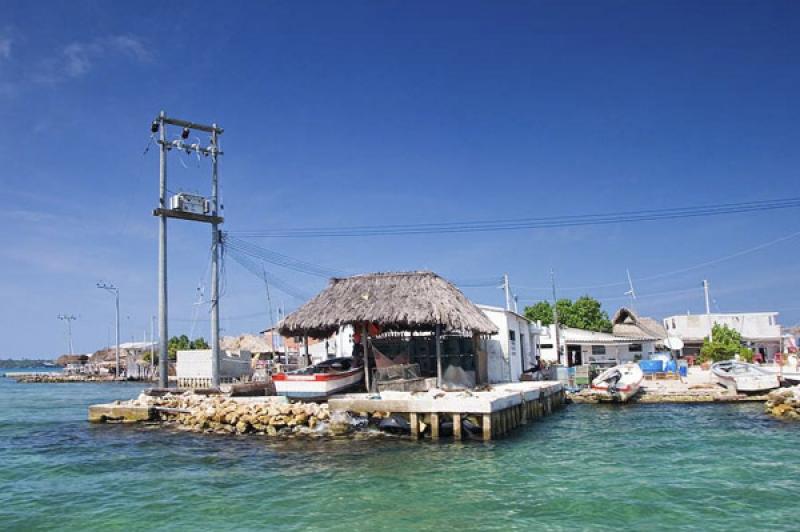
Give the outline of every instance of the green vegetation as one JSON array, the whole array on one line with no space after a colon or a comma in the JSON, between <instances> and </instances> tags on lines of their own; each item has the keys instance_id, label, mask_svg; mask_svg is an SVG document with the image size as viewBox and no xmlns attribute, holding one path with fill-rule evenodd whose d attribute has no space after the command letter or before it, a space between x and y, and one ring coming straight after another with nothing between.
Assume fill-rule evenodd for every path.
<instances>
[{"instance_id":1,"label":"green vegetation","mask_svg":"<svg viewBox=\"0 0 800 532\"><path fill-rule=\"evenodd\" d=\"M556 304L559 317L559 323L564 326L602 332L611 332L612 326L607 313L602 310L600 302L587 295L573 301L569 299L559 299ZM539 320L544 325L549 325L553 323L553 305L547 301L541 301L525 308L525 316L533 320Z\"/></svg>"},{"instance_id":2,"label":"green vegetation","mask_svg":"<svg viewBox=\"0 0 800 532\"><path fill-rule=\"evenodd\" d=\"M726 325L714 324L712 330L713 342L706 337L700 352L700 361L703 362L707 361L714 362L733 359L738 355L741 360L751 362L753 358L753 351L743 346L740 333Z\"/></svg>"},{"instance_id":3,"label":"green vegetation","mask_svg":"<svg viewBox=\"0 0 800 532\"><path fill-rule=\"evenodd\" d=\"M168 342L168 354L169 360L176 360L178 350L205 349L209 349L210 347L203 337L191 340L185 335L171 337ZM146 362L150 362L150 354L146 353L143 358ZM158 355L156 355L156 361L158 361Z\"/></svg>"}]
</instances>

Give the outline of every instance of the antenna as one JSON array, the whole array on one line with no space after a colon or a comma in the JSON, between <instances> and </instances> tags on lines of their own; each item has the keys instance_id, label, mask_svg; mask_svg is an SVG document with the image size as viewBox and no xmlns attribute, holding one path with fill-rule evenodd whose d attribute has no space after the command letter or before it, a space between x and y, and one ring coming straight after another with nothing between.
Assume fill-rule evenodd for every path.
<instances>
[{"instance_id":1,"label":"antenna","mask_svg":"<svg viewBox=\"0 0 800 532\"><path fill-rule=\"evenodd\" d=\"M630 273L629 269L626 269L626 272L629 285L629 290L623 295L627 295L631 296L631 304L632 310L636 310L634 308L636 300L636 294L635 290Z\"/></svg>"},{"instance_id":2,"label":"antenna","mask_svg":"<svg viewBox=\"0 0 800 532\"><path fill-rule=\"evenodd\" d=\"M71 322L78 319L73 315L69 315L61 314L57 316L57 319L67 322L68 334L69 354L73 356L73 347L71 326Z\"/></svg>"}]
</instances>

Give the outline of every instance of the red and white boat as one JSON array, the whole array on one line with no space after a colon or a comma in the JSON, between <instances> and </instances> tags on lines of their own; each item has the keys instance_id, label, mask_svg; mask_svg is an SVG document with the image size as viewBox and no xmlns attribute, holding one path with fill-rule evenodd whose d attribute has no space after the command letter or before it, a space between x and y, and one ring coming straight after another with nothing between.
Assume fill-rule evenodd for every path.
<instances>
[{"instance_id":1,"label":"red and white boat","mask_svg":"<svg viewBox=\"0 0 800 532\"><path fill-rule=\"evenodd\" d=\"M638 364L632 363L627 363L612 367L599 375L592 381L591 387L593 391L605 396L609 399L621 402L626 402L637 393L641 385L644 376L642 371Z\"/></svg>"},{"instance_id":2,"label":"red and white boat","mask_svg":"<svg viewBox=\"0 0 800 532\"><path fill-rule=\"evenodd\" d=\"M351 358L333 358L309 367L283 373L274 374L272 378L277 394L296 399L313 400L325 399L330 396L358 386L364 380L364 367L352 365L355 361Z\"/></svg>"}]
</instances>

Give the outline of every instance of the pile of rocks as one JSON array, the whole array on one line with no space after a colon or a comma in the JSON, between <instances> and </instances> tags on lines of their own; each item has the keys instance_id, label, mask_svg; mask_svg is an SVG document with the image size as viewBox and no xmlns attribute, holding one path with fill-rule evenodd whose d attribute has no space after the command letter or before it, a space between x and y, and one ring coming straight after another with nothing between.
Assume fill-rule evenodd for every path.
<instances>
[{"instance_id":1,"label":"pile of rocks","mask_svg":"<svg viewBox=\"0 0 800 532\"><path fill-rule=\"evenodd\" d=\"M42 373L40 374L28 374L17 377L14 377L17 383L59 383L82 382L97 382L113 380L114 379L93 376L81 375L51 374Z\"/></svg>"},{"instance_id":2,"label":"pile of rocks","mask_svg":"<svg viewBox=\"0 0 800 532\"><path fill-rule=\"evenodd\" d=\"M134 406L147 406L153 408L162 422L195 432L232 433L242 434L253 433L275 436L282 435L334 436L347 434L359 426L359 421L344 413L331 413L327 404L309 403L289 403L284 398L272 397L258 401L227 398L222 396L204 396L186 393L182 395L168 395L161 397L152 397L142 394L130 404Z\"/></svg>"},{"instance_id":3,"label":"pile of rocks","mask_svg":"<svg viewBox=\"0 0 800 532\"><path fill-rule=\"evenodd\" d=\"M775 390L769 393L765 405L766 412L775 417L793 420L800 420L800 386L796 386L789 388L783 388Z\"/></svg>"}]
</instances>

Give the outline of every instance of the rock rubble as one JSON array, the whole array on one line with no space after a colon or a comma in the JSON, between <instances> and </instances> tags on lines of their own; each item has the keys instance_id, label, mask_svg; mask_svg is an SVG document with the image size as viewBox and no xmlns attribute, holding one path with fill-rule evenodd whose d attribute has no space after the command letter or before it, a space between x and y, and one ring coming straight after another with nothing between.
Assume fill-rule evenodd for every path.
<instances>
[{"instance_id":1,"label":"rock rubble","mask_svg":"<svg viewBox=\"0 0 800 532\"><path fill-rule=\"evenodd\" d=\"M767 396L768 400L765 404L765 409L767 413L775 417L797 421L800 421L800 386L796 386L789 388L783 388L772 391Z\"/></svg>"}]
</instances>

